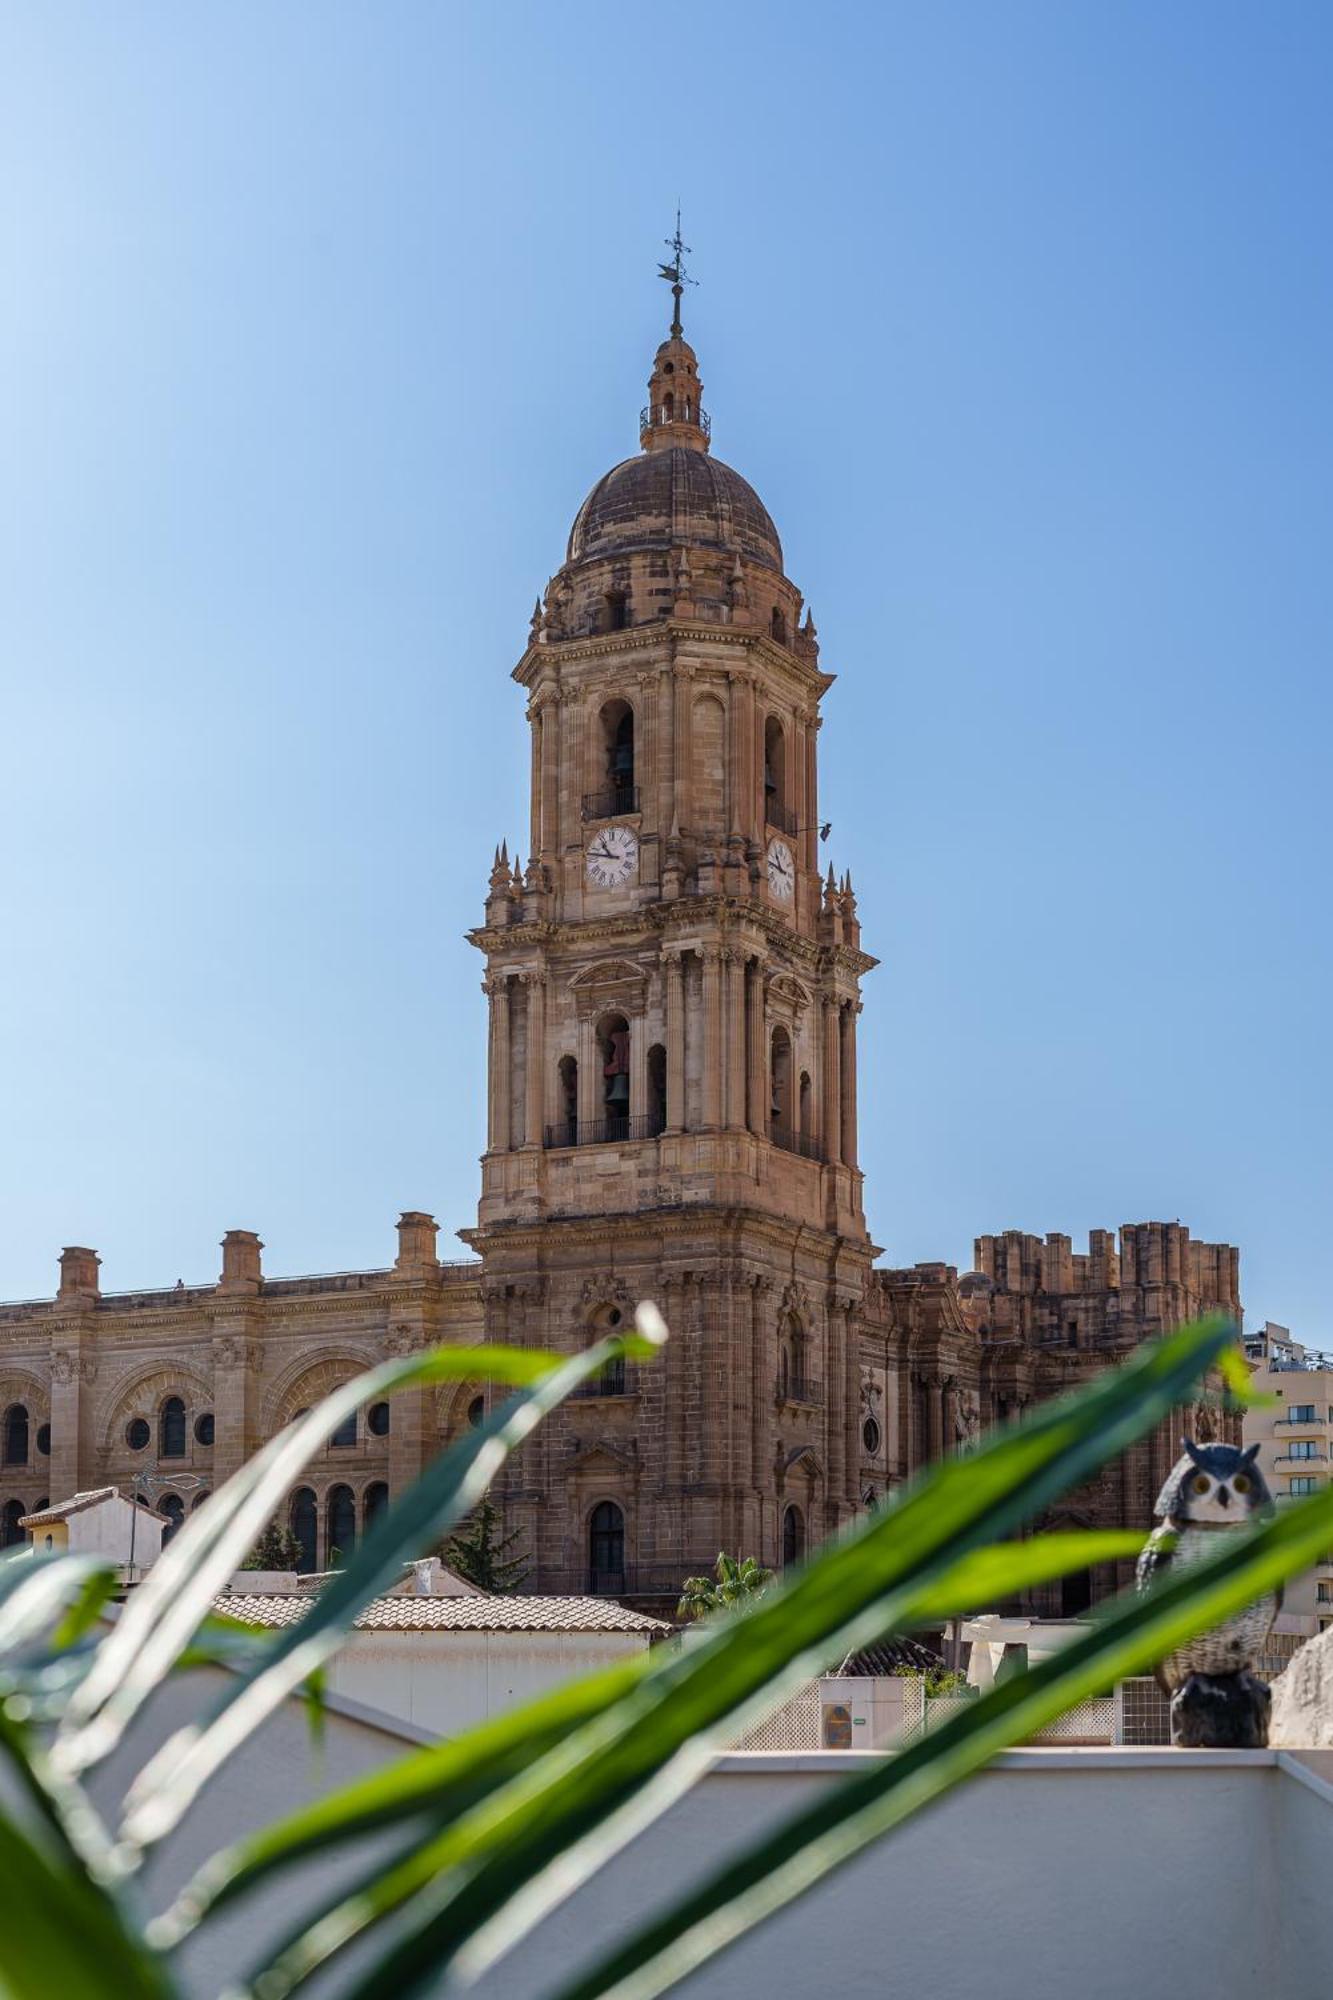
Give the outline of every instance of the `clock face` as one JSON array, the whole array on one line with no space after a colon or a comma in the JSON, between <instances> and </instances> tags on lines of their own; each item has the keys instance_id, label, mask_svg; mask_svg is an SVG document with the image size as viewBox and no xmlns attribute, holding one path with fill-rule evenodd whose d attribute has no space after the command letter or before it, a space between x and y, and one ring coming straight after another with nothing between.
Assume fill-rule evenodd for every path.
<instances>
[{"instance_id":1,"label":"clock face","mask_svg":"<svg viewBox=\"0 0 1333 2000\"><path fill-rule=\"evenodd\" d=\"M789 901L794 893L795 877L793 856L787 844L782 839L773 839L767 848L767 872L770 891L780 901Z\"/></svg>"},{"instance_id":2,"label":"clock face","mask_svg":"<svg viewBox=\"0 0 1333 2000\"><path fill-rule=\"evenodd\" d=\"M638 841L632 828L612 824L595 834L586 851L586 868L590 886L600 889L612 889L624 886L635 873L638 857Z\"/></svg>"}]
</instances>

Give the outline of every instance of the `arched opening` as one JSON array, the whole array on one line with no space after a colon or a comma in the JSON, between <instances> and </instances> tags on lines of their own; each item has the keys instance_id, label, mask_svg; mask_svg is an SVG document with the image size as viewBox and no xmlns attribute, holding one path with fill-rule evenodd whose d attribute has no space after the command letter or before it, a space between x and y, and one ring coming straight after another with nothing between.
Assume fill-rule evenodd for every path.
<instances>
[{"instance_id":1,"label":"arched opening","mask_svg":"<svg viewBox=\"0 0 1333 2000\"><path fill-rule=\"evenodd\" d=\"M571 1055L560 1057L557 1068L558 1097L560 1117L552 1133L551 1143L557 1146L571 1146L577 1144L578 1112L578 1066L576 1058Z\"/></svg>"},{"instance_id":2,"label":"arched opening","mask_svg":"<svg viewBox=\"0 0 1333 2000\"><path fill-rule=\"evenodd\" d=\"M624 1589L624 1515L619 1506L610 1501L602 1501L593 1508L589 1524L589 1585L593 1592L618 1592Z\"/></svg>"},{"instance_id":3,"label":"arched opening","mask_svg":"<svg viewBox=\"0 0 1333 2000\"><path fill-rule=\"evenodd\" d=\"M765 811L768 822L787 830L785 817L786 797L785 733L781 721L771 714L765 722L764 753L765 757L764 774Z\"/></svg>"},{"instance_id":4,"label":"arched opening","mask_svg":"<svg viewBox=\"0 0 1333 2000\"><path fill-rule=\"evenodd\" d=\"M290 1507L290 1522L292 1534L300 1546L300 1556L297 1563L298 1573L310 1574L315 1572L317 1564L317 1544L318 1532L316 1495L310 1487L301 1487L293 1494Z\"/></svg>"},{"instance_id":5,"label":"arched opening","mask_svg":"<svg viewBox=\"0 0 1333 2000\"><path fill-rule=\"evenodd\" d=\"M209 1489L204 1489L197 1494L192 1501L190 1510L192 1513L198 1510L207 1500L210 1496Z\"/></svg>"},{"instance_id":6,"label":"arched opening","mask_svg":"<svg viewBox=\"0 0 1333 2000\"><path fill-rule=\"evenodd\" d=\"M159 1456L163 1458L180 1458L186 1456L186 1411L184 1401L179 1397L173 1396L167 1398L162 1404L159 1416Z\"/></svg>"},{"instance_id":7,"label":"arched opening","mask_svg":"<svg viewBox=\"0 0 1333 2000\"><path fill-rule=\"evenodd\" d=\"M805 1525L799 1508L790 1503L784 1511L782 1527L782 1565L784 1569L792 1567L802 1559L805 1549Z\"/></svg>"},{"instance_id":8,"label":"arched opening","mask_svg":"<svg viewBox=\"0 0 1333 2000\"><path fill-rule=\"evenodd\" d=\"M667 1069L665 1048L658 1043L648 1048L647 1057L648 1113L650 1137L664 1131L667 1121Z\"/></svg>"},{"instance_id":9,"label":"arched opening","mask_svg":"<svg viewBox=\"0 0 1333 2000\"><path fill-rule=\"evenodd\" d=\"M339 1484L330 1489L327 1502L326 1523L327 1562L330 1569L349 1559L355 1548L357 1535L355 1497L350 1486Z\"/></svg>"},{"instance_id":10,"label":"arched opening","mask_svg":"<svg viewBox=\"0 0 1333 2000\"><path fill-rule=\"evenodd\" d=\"M591 1396L623 1396L627 1389L627 1375L624 1357L620 1356L605 1367L601 1373L586 1384L584 1393ZM603 1305L594 1315L589 1330L587 1344L592 1345L622 1329L625 1316L620 1307Z\"/></svg>"},{"instance_id":11,"label":"arched opening","mask_svg":"<svg viewBox=\"0 0 1333 2000\"><path fill-rule=\"evenodd\" d=\"M808 1342L802 1322L795 1314L787 1314L779 1325L778 1385L781 1398L799 1401L807 1400L810 1391L808 1375Z\"/></svg>"},{"instance_id":12,"label":"arched opening","mask_svg":"<svg viewBox=\"0 0 1333 2000\"><path fill-rule=\"evenodd\" d=\"M387 1483L380 1481L370 1483L363 1497L362 1517L363 1533L368 1533L376 1519L388 1508L389 1492Z\"/></svg>"},{"instance_id":13,"label":"arched opening","mask_svg":"<svg viewBox=\"0 0 1333 2000\"><path fill-rule=\"evenodd\" d=\"M662 408L664 422L669 423L674 420L674 395L670 390L664 394Z\"/></svg>"},{"instance_id":14,"label":"arched opening","mask_svg":"<svg viewBox=\"0 0 1333 2000\"><path fill-rule=\"evenodd\" d=\"M604 608L604 626L607 631L612 632L625 629L628 624L628 601L625 591L612 590L605 593Z\"/></svg>"},{"instance_id":15,"label":"arched opening","mask_svg":"<svg viewBox=\"0 0 1333 2000\"><path fill-rule=\"evenodd\" d=\"M664 363L663 370L664 374L674 374L674 361L668 360Z\"/></svg>"},{"instance_id":16,"label":"arched opening","mask_svg":"<svg viewBox=\"0 0 1333 2000\"><path fill-rule=\"evenodd\" d=\"M597 1026L596 1033L601 1060L602 1092L604 1127L600 1136L609 1142L629 1138L630 1084L630 1033L628 1021L623 1014L613 1013L602 1017Z\"/></svg>"},{"instance_id":17,"label":"arched opening","mask_svg":"<svg viewBox=\"0 0 1333 2000\"><path fill-rule=\"evenodd\" d=\"M798 1100L798 1132L804 1138L808 1138L812 1130L812 1087L810 1075L806 1070L800 1073Z\"/></svg>"},{"instance_id":18,"label":"arched opening","mask_svg":"<svg viewBox=\"0 0 1333 2000\"><path fill-rule=\"evenodd\" d=\"M485 1420L485 1400L484 1395L478 1395L470 1401L467 1411L467 1421L470 1427L476 1429L481 1427Z\"/></svg>"},{"instance_id":19,"label":"arched opening","mask_svg":"<svg viewBox=\"0 0 1333 2000\"><path fill-rule=\"evenodd\" d=\"M215 1441L215 1418L213 1412L204 1412L196 1420L194 1426L194 1435L197 1443L203 1448L211 1448Z\"/></svg>"},{"instance_id":20,"label":"arched opening","mask_svg":"<svg viewBox=\"0 0 1333 2000\"><path fill-rule=\"evenodd\" d=\"M157 1502L157 1511L166 1518L168 1524L163 1533L162 1540L164 1546L182 1526L185 1514L185 1505L183 1500L178 1494L168 1493L161 1496Z\"/></svg>"},{"instance_id":21,"label":"arched opening","mask_svg":"<svg viewBox=\"0 0 1333 2000\"><path fill-rule=\"evenodd\" d=\"M29 1417L27 1407L21 1403L8 1406L4 1418L3 1455L5 1465L26 1465L29 1453Z\"/></svg>"},{"instance_id":22,"label":"arched opening","mask_svg":"<svg viewBox=\"0 0 1333 2000\"><path fill-rule=\"evenodd\" d=\"M0 1545L7 1548L23 1545L26 1539L25 1532L19 1524L26 1511L23 1503L16 1498L5 1503L0 1528L2 1532L0 1539Z\"/></svg>"},{"instance_id":23,"label":"arched opening","mask_svg":"<svg viewBox=\"0 0 1333 2000\"><path fill-rule=\"evenodd\" d=\"M358 1414L354 1411L340 1422L330 1436L328 1443L330 1449L347 1449L356 1447L358 1436Z\"/></svg>"},{"instance_id":24,"label":"arched opening","mask_svg":"<svg viewBox=\"0 0 1333 2000\"><path fill-rule=\"evenodd\" d=\"M772 1030L770 1056L770 1137L779 1145L790 1146L792 1134L792 1050L789 1031L780 1023Z\"/></svg>"},{"instance_id":25,"label":"arched opening","mask_svg":"<svg viewBox=\"0 0 1333 2000\"><path fill-rule=\"evenodd\" d=\"M626 700L618 698L606 703L599 712L603 744L605 796L598 802L602 809L597 816L604 817L637 809L637 795L635 789L635 712ZM624 593L609 593L607 600L608 607L616 597L621 609L620 628L627 622Z\"/></svg>"},{"instance_id":26,"label":"arched opening","mask_svg":"<svg viewBox=\"0 0 1333 2000\"><path fill-rule=\"evenodd\" d=\"M385 1437L389 1435L391 1426L391 1412L390 1405L386 1400L371 1405L367 1413L367 1426L371 1435L377 1437Z\"/></svg>"},{"instance_id":27,"label":"arched opening","mask_svg":"<svg viewBox=\"0 0 1333 2000\"><path fill-rule=\"evenodd\" d=\"M49 1423L44 1423L38 1426L36 1433L36 1446L38 1454L44 1456L49 1456L51 1448L51 1428Z\"/></svg>"},{"instance_id":28,"label":"arched opening","mask_svg":"<svg viewBox=\"0 0 1333 2000\"><path fill-rule=\"evenodd\" d=\"M770 627L771 636L776 642L785 646L787 642L787 624L785 615L781 608L775 606L771 612Z\"/></svg>"},{"instance_id":29,"label":"arched opening","mask_svg":"<svg viewBox=\"0 0 1333 2000\"><path fill-rule=\"evenodd\" d=\"M692 398L687 394L684 401L684 420L688 422L692 421L693 413L693 407Z\"/></svg>"}]
</instances>

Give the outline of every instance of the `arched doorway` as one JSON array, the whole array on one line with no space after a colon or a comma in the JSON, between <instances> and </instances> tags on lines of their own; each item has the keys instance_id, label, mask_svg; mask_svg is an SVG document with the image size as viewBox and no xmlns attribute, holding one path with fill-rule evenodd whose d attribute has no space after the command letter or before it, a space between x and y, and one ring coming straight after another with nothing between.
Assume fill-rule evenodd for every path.
<instances>
[{"instance_id":1,"label":"arched doorway","mask_svg":"<svg viewBox=\"0 0 1333 2000\"><path fill-rule=\"evenodd\" d=\"M589 1523L589 1588L595 1593L616 1593L624 1589L624 1556L625 1524L622 1509L614 1502L602 1501L593 1508Z\"/></svg>"},{"instance_id":2,"label":"arched doorway","mask_svg":"<svg viewBox=\"0 0 1333 2000\"><path fill-rule=\"evenodd\" d=\"M290 1521L292 1534L300 1545L301 1553L297 1565L298 1573L309 1574L316 1572L318 1556L317 1551L318 1529L316 1495L310 1487L302 1487L293 1494L290 1509Z\"/></svg>"},{"instance_id":3,"label":"arched doorway","mask_svg":"<svg viewBox=\"0 0 1333 2000\"><path fill-rule=\"evenodd\" d=\"M782 1564L784 1569L791 1567L801 1560L805 1551L805 1525L800 1509L793 1504L789 1504L784 1511L782 1527Z\"/></svg>"}]
</instances>

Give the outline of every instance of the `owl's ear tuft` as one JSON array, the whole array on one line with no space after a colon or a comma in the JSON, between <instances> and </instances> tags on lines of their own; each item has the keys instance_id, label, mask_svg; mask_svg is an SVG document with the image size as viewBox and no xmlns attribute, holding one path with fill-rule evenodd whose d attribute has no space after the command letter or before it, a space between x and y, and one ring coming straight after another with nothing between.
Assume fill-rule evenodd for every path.
<instances>
[{"instance_id":1,"label":"owl's ear tuft","mask_svg":"<svg viewBox=\"0 0 1333 2000\"><path fill-rule=\"evenodd\" d=\"M1189 1437L1183 1437L1182 1444L1184 1452L1196 1466L1202 1466L1205 1453Z\"/></svg>"},{"instance_id":2,"label":"owl's ear tuft","mask_svg":"<svg viewBox=\"0 0 1333 2000\"><path fill-rule=\"evenodd\" d=\"M1245 1467L1251 1466L1255 1463L1261 1446L1256 1442L1246 1449L1241 1455L1240 1464Z\"/></svg>"}]
</instances>

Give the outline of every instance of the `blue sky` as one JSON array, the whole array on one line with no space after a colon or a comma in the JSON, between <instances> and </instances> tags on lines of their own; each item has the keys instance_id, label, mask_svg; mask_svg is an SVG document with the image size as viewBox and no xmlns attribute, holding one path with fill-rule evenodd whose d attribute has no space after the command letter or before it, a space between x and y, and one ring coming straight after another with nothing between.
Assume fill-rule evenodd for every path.
<instances>
[{"instance_id":1,"label":"blue sky","mask_svg":"<svg viewBox=\"0 0 1333 2000\"><path fill-rule=\"evenodd\" d=\"M0 1296L49 1293L61 1244L92 1243L109 1289L215 1276L225 1227L257 1228L273 1273L384 1263L400 1206L429 1207L450 1230L474 1219L483 1119L481 964L461 936L479 917L495 839L526 840L527 735L510 670L584 490L628 451L668 299L652 270L679 197L700 286L687 300L719 450L766 498L838 679L820 742L834 863L853 868L873 974L862 1023L863 1148L871 1226L892 1261L970 1261L974 1233L1172 1219L1240 1245L1246 1307L1329 1345L1329 735L1333 13L1323 4L955 4L648 8L599 5L139 5L7 8L0 20L0 950Z\"/></svg>"}]
</instances>

